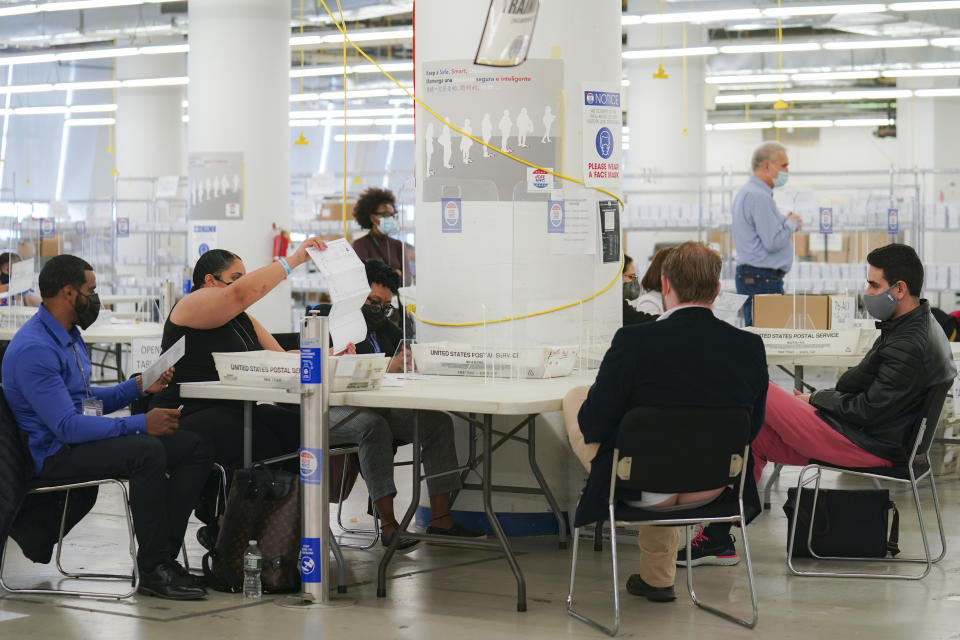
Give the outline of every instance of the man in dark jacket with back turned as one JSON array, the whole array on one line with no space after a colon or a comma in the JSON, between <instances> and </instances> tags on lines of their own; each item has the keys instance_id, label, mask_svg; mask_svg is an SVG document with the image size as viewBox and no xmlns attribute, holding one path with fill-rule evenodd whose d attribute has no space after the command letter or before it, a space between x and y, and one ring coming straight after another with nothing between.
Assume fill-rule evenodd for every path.
<instances>
[{"instance_id":1,"label":"man in dark jacket with back turned","mask_svg":"<svg viewBox=\"0 0 960 640\"><path fill-rule=\"evenodd\" d=\"M617 332L578 415L578 423L567 422L571 447L590 472L576 515L576 525L580 527L606 517L613 452L620 423L629 410L636 407L742 407L751 413L751 437L759 431L764 419L764 399L767 391L768 375L763 340L716 318L710 307L720 290L721 257L701 243L687 242L676 248L663 262L661 281L666 311L657 321L624 327ZM628 592L656 601L675 600L674 583L678 535L676 527L640 526L638 541L642 552L638 574L631 576L627 583ZM668 496L641 494L642 506L653 507L712 498L719 494L719 489L709 496ZM571 401L577 390L573 390L564 401L564 414L572 413ZM680 452L662 452L676 457L676 465L686 464Z\"/></svg>"}]
</instances>

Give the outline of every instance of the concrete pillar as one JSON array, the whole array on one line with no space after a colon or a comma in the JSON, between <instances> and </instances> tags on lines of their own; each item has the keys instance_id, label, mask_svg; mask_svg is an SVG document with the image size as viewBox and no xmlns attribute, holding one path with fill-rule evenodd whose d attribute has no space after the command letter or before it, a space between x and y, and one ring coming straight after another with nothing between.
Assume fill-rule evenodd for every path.
<instances>
[{"instance_id":1,"label":"concrete pillar","mask_svg":"<svg viewBox=\"0 0 960 640\"><path fill-rule=\"evenodd\" d=\"M244 198L242 204L242 221L216 219L219 247L233 251L241 256L248 271L268 264L272 255L272 224L289 229L290 149L289 124L290 4L273 0L192 0L189 6L189 40L191 49L188 61L189 89L188 153L242 152L244 165ZM291 331L290 286L286 280L249 310L270 331Z\"/></svg>"},{"instance_id":2,"label":"concrete pillar","mask_svg":"<svg viewBox=\"0 0 960 640\"><path fill-rule=\"evenodd\" d=\"M418 326L418 339L506 349L539 345L579 345L599 357L622 319L618 263L601 263L598 247L565 253L550 234L547 195L530 196L526 168L501 155L486 157L485 149L450 130L422 109L417 110L417 309L422 316L436 322L479 322L545 310L589 297L617 279L616 285L598 297L574 308L529 319L470 327ZM621 76L620 3L611 2L564 2L562 7L541 4L527 61L514 68L472 67L490 3L486 0L419 0L415 5L417 95L440 114L495 146L502 144L500 120L509 119L508 145L514 154L575 178L583 179L582 144L585 92L619 91ZM575 506L573 498L582 486L583 471L570 452L560 414L538 418L538 460L562 508ZM541 496L497 494L495 510L515 516L502 521L509 534L541 534L557 527ZM525 449L509 442L495 453L495 483L531 486L534 481L527 465ZM550 199L583 197L588 229L598 225L598 202L612 197L556 179ZM463 69L479 73L467 100L450 98L451 91L431 90ZM457 500L458 517L467 525L477 525L484 519L478 494L464 491ZM462 229L450 233L442 199L460 197ZM533 122L524 144L518 137L525 117ZM503 418L494 425L507 431L517 420ZM458 429L458 450L462 457L468 447ZM551 122L552 147L544 134L544 120ZM496 87L496 93L484 93L486 85ZM574 210L571 204L566 212L568 222ZM531 78L540 84L525 89ZM610 189L621 195L620 183ZM590 132L591 150L596 133ZM511 384L501 379L490 384ZM417 514L422 523L427 513Z\"/></svg>"},{"instance_id":3,"label":"concrete pillar","mask_svg":"<svg viewBox=\"0 0 960 640\"><path fill-rule=\"evenodd\" d=\"M948 97L915 97L897 101L897 136L899 169L960 169L960 134L955 125L960 117L960 99ZM920 179L922 199L927 206L941 203L952 204L960 201L960 176L954 174L928 175ZM927 231L920 249L922 257L926 263L955 263L960 261L960 252L955 233L944 233L940 231ZM898 80L898 88L921 89L953 88L955 84L952 80L931 78L904 78ZM910 180L905 176L900 183Z\"/></svg>"},{"instance_id":4,"label":"concrete pillar","mask_svg":"<svg viewBox=\"0 0 960 640\"><path fill-rule=\"evenodd\" d=\"M165 203L160 203L160 210L152 211L156 185L151 179L166 175L182 175L185 170L185 128L181 119L184 87L174 86L118 89L116 93L117 105L114 146L114 160L118 175L116 194L118 198L117 218L129 218L133 229L148 221L166 222L169 218ZM179 282L183 275L180 269L173 265L158 263L169 257L177 258L183 255L181 236L173 236L153 243L150 236L134 231L129 237L117 238L117 285L121 287L144 286L159 286L159 282L149 279L154 277ZM181 54L123 57L117 59L117 80L163 77L178 77L186 74L186 57ZM145 260L155 263L151 265L135 264Z\"/></svg>"}]
</instances>

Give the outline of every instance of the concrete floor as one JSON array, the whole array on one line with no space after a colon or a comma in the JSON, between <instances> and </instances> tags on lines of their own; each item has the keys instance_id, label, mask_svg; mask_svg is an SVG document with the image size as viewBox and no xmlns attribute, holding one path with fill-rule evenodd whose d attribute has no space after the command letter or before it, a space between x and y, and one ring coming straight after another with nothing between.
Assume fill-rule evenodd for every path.
<instances>
[{"instance_id":1,"label":"concrete floor","mask_svg":"<svg viewBox=\"0 0 960 640\"><path fill-rule=\"evenodd\" d=\"M604 635L567 616L564 609L571 552L558 550L555 538L514 538L512 542L527 580L528 612L515 612L515 581L502 555L431 544L393 562L387 598L376 598L376 569L382 550L346 551L351 607L323 610L293 610L277 606L282 596L266 596L258 602L245 601L241 595L212 592L207 601L178 603L138 595L123 601L0 593L0 639L55 638L139 639L168 638L238 639L343 637L374 638L600 638ZM627 576L634 572L639 552L629 539L619 545L621 564L622 636L658 638L768 638L808 640L812 638L927 639L960 638L960 483L956 477L938 479L950 554L921 581L844 580L791 577L785 564L786 521L781 509L788 487L796 484L796 469L786 469L773 496L774 510L761 516L748 528L759 596L760 618L756 630L749 631L697 609L686 594L684 571L677 573L678 601L657 604L629 595L623 586ZM124 566L125 528L113 489L105 489L95 510L67 538L64 561L87 568L118 569ZM591 540L583 540L578 568L578 609L609 621L612 612L609 541L601 554L593 552ZM699 598L746 614L750 605L744 562L735 567L704 567L694 570ZM11 542L4 579L18 586L59 580L54 566L32 565ZM901 511L901 548L908 554L922 551L912 498L897 485L892 493ZM356 490L348 502L347 520L361 518L366 493ZM187 538L191 561L196 566L201 555L192 524ZM928 491L924 497L928 526L935 527ZM741 556L740 532L735 530ZM843 486L860 486L846 480Z\"/></svg>"}]
</instances>

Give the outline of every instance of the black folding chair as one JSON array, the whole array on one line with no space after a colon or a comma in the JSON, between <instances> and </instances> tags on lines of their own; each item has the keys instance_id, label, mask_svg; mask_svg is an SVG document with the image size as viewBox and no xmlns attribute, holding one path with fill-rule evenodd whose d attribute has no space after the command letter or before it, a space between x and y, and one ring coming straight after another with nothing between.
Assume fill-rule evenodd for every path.
<instances>
[{"instance_id":1,"label":"black folding chair","mask_svg":"<svg viewBox=\"0 0 960 640\"><path fill-rule=\"evenodd\" d=\"M919 580L928 574L933 564L942 560L946 552L946 541L939 501L929 458L929 452L946 396L952 385L952 381L928 388L919 414L911 452L907 462L890 467L870 468L851 468L813 460L800 471L793 513L799 513L799 503L802 487L815 481L814 495L809 528L807 532L807 546L812 558L842 561L855 561L924 563L924 569L919 574L856 572L800 571L793 564L793 548L798 518L794 518L790 532L787 556L787 564L791 572L799 576L900 579ZM825 557L814 554L811 544L814 528L814 517L823 471L834 471L839 473L909 485L911 489L916 507L924 551L924 557L871 558L861 557ZM941 542L941 552L936 558L932 557L925 527L919 492L919 483L925 479L929 479ZM815 473L809 478L805 477L811 469Z\"/></svg>"},{"instance_id":2,"label":"black folding chair","mask_svg":"<svg viewBox=\"0 0 960 640\"><path fill-rule=\"evenodd\" d=\"M8 539L4 537L0 551L0 587L10 592L17 593L49 594L123 599L135 594L139 583L139 575L136 560L136 545L132 518L126 486L121 478L77 478L72 480L44 481L34 479L28 482L25 487L28 494L65 492L55 559L57 569L64 577L82 580L118 580L130 584L130 588L120 593L107 593L80 589L76 590L55 588L22 588L11 586L2 579L5 564ZM61 560L71 490L102 486L108 484L116 486L121 493L128 534L128 552L132 567L130 573L112 574L72 571L64 568ZM30 460L21 432L0 388L0 427L8 437L3 440L23 447L18 453L25 460Z\"/></svg>"},{"instance_id":3,"label":"black folding chair","mask_svg":"<svg viewBox=\"0 0 960 640\"><path fill-rule=\"evenodd\" d=\"M749 450L750 417L746 410L738 408L678 408L670 409L641 407L630 410L621 421L613 458L610 498L608 504L611 530L618 525L692 525L701 523L724 522L738 523L741 527L752 605L752 618L739 618L701 602L697 597L694 589L689 527L685 526L688 592L695 605L730 621L753 629L758 619L757 599L742 500ZM717 499L704 505L688 508L650 509L628 506L620 497L624 492L691 493L725 487L732 483L735 488L728 488ZM614 626L608 627L574 610L574 591L579 541L579 528L574 531L569 593L567 599L568 614L612 636L618 633L620 624L619 576L616 537L611 535L614 608Z\"/></svg>"}]
</instances>

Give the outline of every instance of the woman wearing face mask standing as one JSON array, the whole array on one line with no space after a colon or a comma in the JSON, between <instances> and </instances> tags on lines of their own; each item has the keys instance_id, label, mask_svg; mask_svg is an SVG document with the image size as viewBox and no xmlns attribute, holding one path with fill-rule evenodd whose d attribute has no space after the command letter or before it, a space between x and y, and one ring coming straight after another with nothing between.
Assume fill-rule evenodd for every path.
<instances>
[{"instance_id":1,"label":"woman wearing face mask standing","mask_svg":"<svg viewBox=\"0 0 960 640\"><path fill-rule=\"evenodd\" d=\"M368 229L369 233L353 242L352 247L363 262L373 259L381 260L401 275L405 286L413 283L413 273L411 267L413 248L390 236L399 230L399 218L397 214L395 196L391 191L372 187L364 191L359 197L354 209L354 216L361 228Z\"/></svg>"},{"instance_id":2,"label":"woman wearing face mask standing","mask_svg":"<svg viewBox=\"0 0 960 640\"><path fill-rule=\"evenodd\" d=\"M231 252L220 249L211 250L201 256L194 267L192 291L175 305L165 323L161 346L165 352L182 337L186 338L186 354L177 364L172 382L164 391L153 396L151 407L175 408L182 405L180 429L197 432L205 439L215 460L230 469L241 468L243 460L243 440L237 431L243 423L243 406L241 402L180 398L178 383L219 380L212 353L220 352L268 350L283 351L277 340L245 310L266 295L300 265L309 260L307 248L325 249L326 245L319 238L310 238L302 243L291 256L247 273L242 260ZM297 451L300 443L300 416L298 408L275 405L255 405L253 419L253 450L255 459L264 459ZM200 505L196 515L209 526L198 532L198 540L208 549L217 538L212 510L205 511Z\"/></svg>"}]
</instances>

